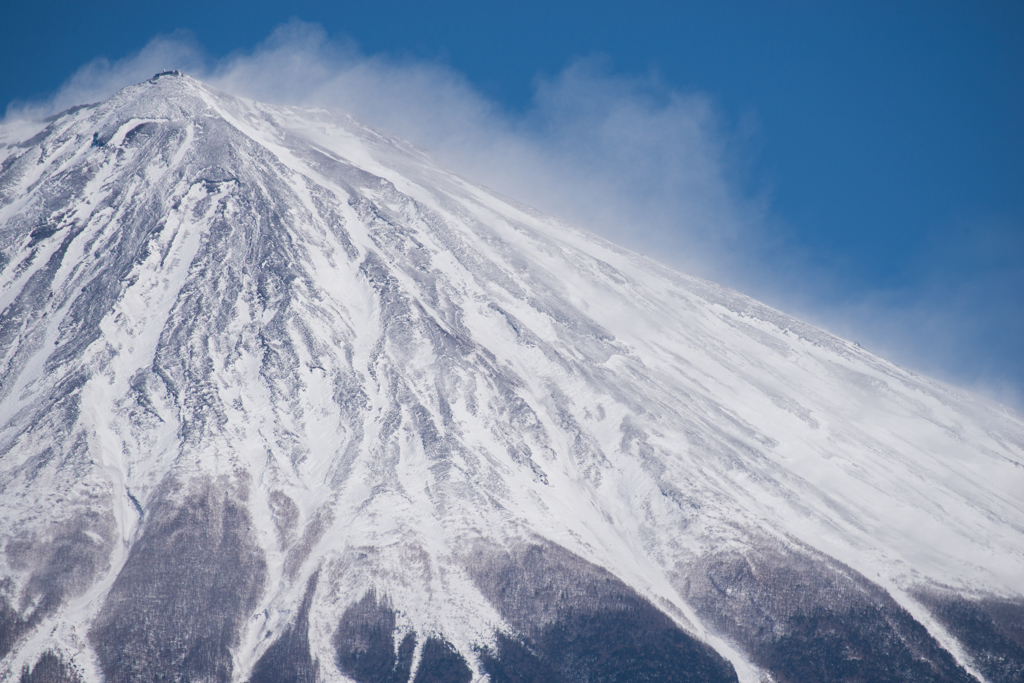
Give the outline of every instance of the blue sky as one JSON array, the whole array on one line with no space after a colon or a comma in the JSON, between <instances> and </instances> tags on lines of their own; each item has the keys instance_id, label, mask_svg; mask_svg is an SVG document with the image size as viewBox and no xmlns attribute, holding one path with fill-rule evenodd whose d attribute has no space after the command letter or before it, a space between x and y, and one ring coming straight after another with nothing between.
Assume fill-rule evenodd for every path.
<instances>
[{"instance_id":1,"label":"blue sky","mask_svg":"<svg viewBox=\"0 0 1024 683\"><path fill-rule=\"evenodd\" d=\"M459 171L673 265L723 282L860 343L909 368L995 396L1020 408L1024 390L1024 8L1021 2L636 2L632 3L570 2L220 2L132 3L103 1L8 3L0 31L0 100L15 116L30 103L45 109L104 94L156 68L181 68L263 100L329 103L413 140Z\"/></svg>"}]
</instances>

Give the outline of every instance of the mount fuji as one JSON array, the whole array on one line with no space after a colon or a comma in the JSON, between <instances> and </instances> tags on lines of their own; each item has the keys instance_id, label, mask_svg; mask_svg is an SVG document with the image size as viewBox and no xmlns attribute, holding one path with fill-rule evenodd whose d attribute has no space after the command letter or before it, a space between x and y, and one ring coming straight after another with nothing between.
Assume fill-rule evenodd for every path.
<instances>
[{"instance_id":1,"label":"mount fuji","mask_svg":"<svg viewBox=\"0 0 1024 683\"><path fill-rule=\"evenodd\" d=\"M97 104L76 107L44 121L6 121L0 137L0 678L28 683L113 681L583 682L1024 681L1024 418L996 403L913 374L847 342L716 284L681 274L450 173L419 150L335 111L263 105L225 94L178 72L166 72Z\"/></svg>"}]
</instances>

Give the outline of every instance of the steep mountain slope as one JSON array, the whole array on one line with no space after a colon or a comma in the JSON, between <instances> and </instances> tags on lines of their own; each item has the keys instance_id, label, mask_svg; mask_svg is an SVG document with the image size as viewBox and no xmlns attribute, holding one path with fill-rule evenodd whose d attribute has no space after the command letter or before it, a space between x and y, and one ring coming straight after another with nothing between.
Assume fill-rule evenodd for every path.
<instances>
[{"instance_id":1,"label":"steep mountain slope","mask_svg":"<svg viewBox=\"0 0 1024 683\"><path fill-rule=\"evenodd\" d=\"M333 112L261 105L219 93L184 75L170 73L39 124L10 123L0 130L0 600L0 676L27 680L356 681L843 681L1010 681L1024 669L1024 420L999 405L936 384L732 291L677 273L445 172L417 150ZM952 609L974 615L966 627Z\"/></svg>"}]
</instances>

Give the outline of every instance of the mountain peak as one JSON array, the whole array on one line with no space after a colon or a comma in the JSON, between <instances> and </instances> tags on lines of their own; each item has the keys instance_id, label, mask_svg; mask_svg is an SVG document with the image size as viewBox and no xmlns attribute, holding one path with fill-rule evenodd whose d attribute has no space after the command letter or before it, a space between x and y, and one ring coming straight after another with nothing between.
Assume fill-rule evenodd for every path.
<instances>
[{"instance_id":1,"label":"mountain peak","mask_svg":"<svg viewBox=\"0 0 1024 683\"><path fill-rule=\"evenodd\" d=\"M11 150L0 171L0 524L5 531L0 597L0 673L53 661L75 667L81 680L151 680L158 671L193 680L543 680L663 680L860 679L963 681L1015 664L1004 616L1024 613L1024 420L894 366L860 348L717 285L674 272L591 235L510 203L338 113L269 106L224 95L181 73L164 72L91 108L69 111ZM970 613L996 636L965 632L953 614Z\"/></svg>"}]
</instances>

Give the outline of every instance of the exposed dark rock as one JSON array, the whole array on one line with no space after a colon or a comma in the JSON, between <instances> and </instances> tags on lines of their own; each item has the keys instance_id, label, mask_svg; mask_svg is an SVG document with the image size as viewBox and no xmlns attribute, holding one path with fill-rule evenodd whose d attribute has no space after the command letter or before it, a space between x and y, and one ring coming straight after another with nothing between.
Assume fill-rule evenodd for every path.
<instances>
[{"instance_id":1,"label":"exposed dark rock","mask_svg":"<svg viewBox=\"0 0 1024 683\"><path fill-rule=\"evenodd\" d=\"M395 613L386 597L379 602L375 593L371 589L360 602L351 605L343 614L334 638L337 666L342 673L360 683L408 683L416 641L415 633L406 633L396 648L396 620Z\"/></svg>"},{"instance_id":2,"label":"exposed dark rock","mask_svg":"<svg viewBox=\"0 0 1024 683\"><path fill-rule=\"evenodd\" d=\"M472 679L472 672L464 659L454 648L450 643L438 638L429 637L424 645L422 654L413 683L469 683Z\"/></svg>"},{"instance_id":3,"label":"exposed dark rock","mask_svg":"<svg viewBox=\"0 0 1024 683\"><path fill-rule=\"evenodd\" d=\"M265 580L265 563L251 535L249 513L222 487L209 482L185 494L173 480L165 486L164 496L151 507L141 538L134 545L123 569L116 579L89 634L108 683L175 680L230 681L232 671L231 647L237 643L240 627L257 602Z\"/></svg>"},{"instance_id":4,"label":"exposed dark rock","mask_svg":"<svg viewBox=\"0 0 1024 683\"><path fill-rule=\"evenodd\" d=\"M508 552L484 545L467 565L478 586L508 622L518 631L522 641L499 633L496 652L485 651L481 658L487 671L499 680L512 681L677 681L736 681L736 675L731 665L709 647L683 631L673 621L613 575L554 544L534 544Z\"/></svg>"},{"instance_id":5,"label":"exposed dark rock","mask_svg":"<svg viewBox=\"0 0 1024 683\"><path fill-rule=\"evenodd\" d=\"M887 592L852 570L824 556L777 545L750 548L746 553L722 553L688 569L689 600L704 620L740 644L756 664L770 671L781 683L830 682L900 683L906 681L967 683L974 680Z\"/></svg>"},{"instance_id":6,"label":"exposed dark rock","mask_svg":"<svg viewBox=\"0 0 1024 683\"><path fill-rule=\"evenodd\" d=\"M71 665L67 664L55 653L48 651L41 655L33 667L24 666L20 678L20 683L80 683L81 679L76 671Z\"/></svg>"},{"instance_id":7,"label":"exposed dark rock","mask_svg":"<svg viewBox=\"0 0 1024 683\"><path fill-rule=\"evenodd\" d=\"M486 650L480 653L480 659L484 669L492 683L567 683L570 679L564 676L536 652L522 641L499 632L496 636L496 650Z\"/></svg>"},{"instance_id":8,"label":"exposed dark rock","mask_svg":"<svg viewBox=\"0 0 1024 683\"><path fill-rule=\"evenodd\" d=\"M309 612L316 586L318 574L314 574L309 581L297 620L285 632L264 654L256 664L250 678L250 683L314 683L317 679L317 665L311 656L309 642Z\"/></svg>"},{"instance_id":9,"label":"exposed dark rock","mask_svg":"<svg viewBox=\"0 0 1024 683\"><path fill-rule=\"evenodd\" d=\"M7 655L21 636L26 632L38 621L38 617L34 615L27 619L22 617L17 610L12 607L5 598L0 597L0 660Z\"/></svg>"},{"instance_id":10,"label":"exposed dark rock","mask_svg":"<svg viewBox=\"0 0 1024 683\"><path fill-rule=\"evenodd\" d=\"M975 665L990 683L1018 683L1024 680L1024 600L993 597L971 599L949 591L924 588L916 591L915 595L964 647Z\"/></svg>"}]
</instances>

